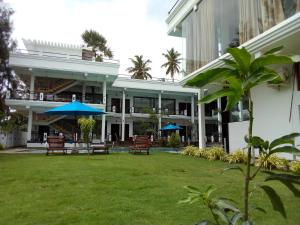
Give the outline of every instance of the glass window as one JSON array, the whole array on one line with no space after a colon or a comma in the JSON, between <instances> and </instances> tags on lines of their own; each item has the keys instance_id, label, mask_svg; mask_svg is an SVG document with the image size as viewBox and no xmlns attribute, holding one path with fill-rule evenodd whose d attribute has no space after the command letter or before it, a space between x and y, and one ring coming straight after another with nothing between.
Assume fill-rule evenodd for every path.
<instances>
[{"instance_id":1,"label":"glass window","mask_svg":"<svg viewBox=\"0 0 300 225\"><path fill-rule=\"evenodd\" d=\"M134 97L134 112L137 113L147 113L149 109L150 110L154 108L157 109L157 102L155 98L145 97Z\"/></svg>"},{"instance_id":2,"label":"glass window","mask_svg":"<svg viewBox=\"0 0 300 225\"><path fill-rule=\"evenodd\" d=\"M169 115L173 115L177 114L174 112L176 111L175 106L175 100L173 99L162 99L161 105L162 107L162 113L164 113Z\"/></svg>"}]
</instances>

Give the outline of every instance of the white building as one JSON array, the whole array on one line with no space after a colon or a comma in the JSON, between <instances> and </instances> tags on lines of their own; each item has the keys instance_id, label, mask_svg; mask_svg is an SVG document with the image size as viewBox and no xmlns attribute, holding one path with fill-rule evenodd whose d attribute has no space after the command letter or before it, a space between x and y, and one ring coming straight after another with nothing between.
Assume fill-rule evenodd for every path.
<instances>
[{"instance_id":1,"label":"white building","mask_svg":"<svg viewBox=\"0 0 300 225\"><path fill-rule=\"evenodd\" d=\"M190 88L184 88L177 82L172 82L165 80L143 80L131 79L127 76L118 75L119 62L115 60L104 60L104 62L96 62L91 58L85 58L82 47L78 46L31 40L23 40L26 49L13 51L10 55L10 65L24 82L28 88L27 94L7 94L6 104L20 112L28 118L27 135L27 146L43 146L44 134L63 133L71 143L74 126L74 118L61 116L47 116L42 113L52 108L65 104L75 99L105 111L108 114L95 117L97 122L94 137L102 141L114 141L125 142L131 140L134 135L145 133L144 127L140 124L151 122L157 130L167 123L175 123L183 128L180 132L183 141L198 142L197 133L198 124L202 127L206 125L208 138L203 138L200 144L205 145L204 140L219 142L217 114L216 106L208 106L205 113L203 105L197 109L197 102L200 97L198 89ZM149 120L149 108L157 117L157 125ZM203 130L200 129L200 137L204 135Z\"/></svg>"},{"instance_id":2,"label":"white building","mask_svg":"<svg viewBox=\"0 0 300 225\"><path fill-rule=\"evenodd\" d=\"M180 82L183 86L186 81L207 70L222 66L220 59L228 58L229 54L224 54L228 47L243 46L254 55L258 56L269 49L283 45L285 49L280 53L292 55L300 55L300 0L276 0L272 1L262 0L192 0L181 0L170 11L166 21L168 25L168 34L182 38L183 44L184 61L183 66L187 74ZM300 75L299 62L291 66L282 65L279 69L286 81L281 87L271 86L260 86L253 91L254 113L254 134L269 140L294 132L300 132ZM247 132L247 114L241 101L237 108L229 114L223 113L223 125L227 124L230 151L240 148L245 147L244 136ZM207 87L208 92L212 91L211 87ZM296 142L299 147L300 142L298 138Z\"/></svg>"}]
</instances>

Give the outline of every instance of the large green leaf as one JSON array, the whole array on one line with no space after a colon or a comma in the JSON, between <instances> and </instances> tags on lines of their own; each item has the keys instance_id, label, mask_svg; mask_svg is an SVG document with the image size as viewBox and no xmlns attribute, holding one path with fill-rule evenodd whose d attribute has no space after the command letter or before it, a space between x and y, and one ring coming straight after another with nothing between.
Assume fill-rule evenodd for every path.
<instances>
[{"instance_id":1,"label":"large green leaf","mask_svg":"<svg viewBox=\"0 0 300 225\"><path fill-rule=\"evenodd\" d=\"M239 166L230 166L232 167L228 167L224 169L222 173L223 173L229 170L238 170L242 172L243 173L244 173L243 169Z\"/></svg>"},{"instance_id":2,"label":"large green leaf","mask_svg":"<svg viewBox=\"0 0 300 225\"><path fill-rule=\"evenodd\" d=\"M233 212L238 212L240 211L234 204L230 202L225 200L220 200L220 199L215 203L217 207L223 210L227 210L225 211L229 210Z\"/></svg>"},{"instance_id":3,"label":"large green leaf","mask_svg":"<svg viewBox=\"0 0 300 225\"><path fill-rule=\"evenodd\" d=\"M226 224L230 224L230 220L227 215L224 211L217 208L213 208L212 210L213 214L214 214L219 218Z\"/></svg>"},{"instance_id":4,"label":"large green leaf","mask_svg":"<svg viewBox=\"0 0 300 225\"><path fill-rule=\"evenodd\" d=\"M244 47L240 49L238 48L230 48L226 51L231 54L235 61L238 65L240 70L245 74L248 73L249 67L250 67L251 59L251 55Z\"/></svg>"},{"instance_id":5,"label":"large green leaf","mask_svg":"<svg viewBox=\"0 0 300 225\"><path fill-rule=\"evenodd\" d=\"M251 63L250 70L251 72L255 72L256 71L260 68L266 66L280 64L289 64L293 63L292 59L290 57L286 56L272 55L272 54L270 55L264 55L256 59Z\"/></svg>"},{"instance_id":6,"label":"large green leaf","mask_svg":"<svg viewBox=\"0 0 300 225\"><path fill-rule=\"evenodd\" d=\"M264 185L259 187L262 188L269 198L270 199L274 210L279 212L284 218L286 218L286 214L284 206L280 197L275 191L274 189L268 186Z\"/></svg>"},{"instance_id":7,"label":"large green leaf","mask_svg":"<svg viewBox=\"0 0 300 225\"><path fill-rule=\"evenodd\" d=\"M238 69L239 68L237 63L233 60L227 59L221 59L221 61L223 61L225 65L232 67L236 69Z\"/></svg>"},{"instance_id":8,"label":"large green leaf","mask_svg":"<svg viewBox=\"0 0 300 225\"><path fill-rule=\"evenodd\" d=\"M221 79L227 76L233 75L235 73L234 70L233 70L229 68L215 68L199 74L197 76L190 80L185 83L185 86L193 86L200 87L200 88L210 83Z\"/></svg>"},{"instance_id":9,"label":"large green leaf","mask_svg":"<svg viewBox=\"0 0 300 225\"><path fill-rule=\"evenodd\" d=\"M206 96L202 98L199 102L202 103L209 103L215 100L217 100L217 99L225 96L234 95L234 91L228 88L223 88L225 89L222 89Z\"/></svg>"},{"instance_id":10,"label":"large green leaf","mask_svg":"<svg viewBox=\"0 0 300 225\"><path fill-rule=\"evenodd\" d=\"M276 47L272 49L271 49L268 51L264 53L264 55L273 54L282 50L283 48L283 46L278 46L280 47Z\"/></svg>"},{"instance_id":11,"label":"large green leaf","mask_svg":"<svg viewBox=\"0 0 300 225\"><path fill-rule=\"evenodd\" d=\"M300 184L300 176L288 174L278 174L274 173L272 174L265 179L265 181L273 181L271 180L285 181L291 183Z\"/></svg>"},{"instance_id":12,"label":"large green leaf","mask_svg":"<svg viewBox=\"0 0 300 225\"><path fill-rule=\"evenodd\" d=\"M298 153L298 154L300 153L299 149L296 148L292 146L282 146L284 147L279 147L274 149L269 152L269 155L276 153L289 153L293 154L294 153Z\"/></svg>"},{"instance_id":13,"label":"large green leaf","mask_svg":"<svg viewBox=\"0 0 300 225\"><path fill-rule=\"evenodd\" d=\"M274 149L272 148L279 146L279 145L288 144L292 144L293 146L294 142L294 138L299 137L300 135L300 133L292 133L288 135L285 135L272 141L270 144L270 149Z\"/></svg>"},{"instance_id":14,"label":"large green leaf","mask_svg":"<svg viewBox=\"0 0 300 225\"><path fill-rule=\"evenodd\" d=\"M237 225L239 221L243 216L240 212L236 212L238 213L235 213L232 217L230 221L230 225Z\"/></svg>"}]
</instances>

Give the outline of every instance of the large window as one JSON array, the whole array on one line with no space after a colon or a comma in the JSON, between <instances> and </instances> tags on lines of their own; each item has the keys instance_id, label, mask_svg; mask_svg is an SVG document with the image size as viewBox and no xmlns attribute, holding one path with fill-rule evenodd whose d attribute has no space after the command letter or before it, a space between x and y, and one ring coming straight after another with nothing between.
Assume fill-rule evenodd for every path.
<instances>
[{"instance_id":1,"label":"large window","mask_svg":"<svg viewBox=\"0 0 300 225\"><path fill-rule=\"evenodd\" d=\"M145 97L134 97L134 112L137 113L147 113L148 111L153 109L153 108L157 109L157 102L155 98Z\"/></svg>"},{"instance_id":2,"label":"large window","mask_svg":"<svg viewBox=\"0 0 300 225\"><path fill-rule=\"evenodd\" d=\"M162 109L162 113L164 113L170 115L175 115L176 113L175 103L175 99L162 99L161 105Z\"/></svg>"},{"instance_id":3,"label":"large window","mask_svg":"<svg viewBox=\"0 0 300 225\"><path fill-rule=\"evenodd\" d=\"M183 53L183 69L187 75L218 57L226 52L227 48L232 47L236 47L262 33L279 23L300 11L300 0L202 0L198 5L196 10L192 10L188 16L182 21Z\"/></svg>"}]
</instances>

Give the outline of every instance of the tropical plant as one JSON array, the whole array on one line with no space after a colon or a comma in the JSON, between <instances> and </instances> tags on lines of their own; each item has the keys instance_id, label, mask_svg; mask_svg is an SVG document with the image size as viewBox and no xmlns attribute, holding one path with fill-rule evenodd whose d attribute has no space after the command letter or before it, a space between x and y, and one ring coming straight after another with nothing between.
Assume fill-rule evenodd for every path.
<instances>
[{"instance_id":1,"label":"tropical plant","mask_svg":"<svg viewBox=\"0 0 300 225\"><path fill-rule=\"evenodd\" d=\"M255 163L256 166L258 166L262 165L263 168L266 168L270 170L275 168L280 169L281 169L288 165L287 160L284 159L279 157L277 154L274 154L267 157L267 156L267 154L261 154L258 158ZM267 158L266 160L266 156Z\"/></svg>"},{"instance_id":2,"label":"tropical plant","mask_svg":"<svg viewBox=\"0 0 300 225\"><path fill-rule=\"evenodd\" d=\"M85 118L83 117L78 119L78 123L80 126L81 131L83 134L83 139L87 146L88 152L89 154L89 144L91 140L90 139L91 134L95 126L96 122L94 119L90 118Z\"/></svg>"},{"instance_id":3,"label":"tropical plant","mask_svg":"<svg viewBox=\"0 0 300 225\"><path fill-rule=\"evenodd\" d=\"M296 173L300 173L300 161L294 161L292 162L291 162L289 166L291 171Z\"/></svg>"},{"instance_id":4,"label":"tropical plant","mask_svg":"<svg viewBox=\"0 0 300 225\"><path fill-rule=\"evenodd\" d=\"M4 150L4 147L1 143L0 146L0 150Z\"/></svg>"},{"instance_id":5,"label":"tropical plant","mask_svg":"<svg viewBox=\"0 0 300 225\"><path fill-rule=\"evenodd\" d=\"M199 151L200 150L196 147L191 145L184 147L182 151L181 152L182 155L196 156L196 155Z\"/></svg>"},{"instance_id":6,"label":"tropical plant","mask_svg":"<svg viewBox=\"0 0 300 225\"><path fill-rule=\"evenodd\" d=\"M225 157L225 153L223 148L216 146L212 146L214 147L206 148L202 154L202 157L207 159L211 161L216 160L221 160Z\"/></svg>"},{"instance_id":7,"label":"tropical plant","mask_svg":"<svg viewBox=\"0 0 300 225\"><path fill-rule=\"evenodd\" d=\"M270 68L271 65L288 64L293 62L290 57L277 54L283 47L277 47L263 54L259 57L255 58L244 48L229 48L227 52L231 55L231 59L221 59L226 66L219 68L215 68L199 74L185 84L188 86L193 86L201 88L211 83L220 83L220 89L202 98L199 103L209 103L223 97L227 98L226 112L230 110L243 98L246 99L248 103L249 121L248 134L245 138L247 145L247 158L245 170L237 165L228 169L237 169L241 171L244 177L243 219L243 223L252 223L249 212L249 197L252 192L250 189L250 184L263 167L264 159L252 174L251 169L251 154L253 149L258 149L260 153L266 154L265 160L275 153L285 152L292 153L299 153L299 150L293 146L294 138L300 135L296 133L284 136L275 140L270 143L258 137L253 137L253 111L252 88L268 83L277 83L282 81L281 77L274 69ZM271 186L262 184L258 186L270 197L273 209L280 212L284 217L286 216L283 204L279 196ZM291 187L295 184L300 183L299 177L285 174L270 174L265 181L274 180L279 180L295 193Z\"/></svg>"},{"instance_id":8,"label":"tropical plant","mask_svg":"<svg viewBox=\"0 0 300 225\"><path fill-rule=\"evenodd\" d=\"M175 133L172 133L168 141L168 146L172 147L173 148L178 148L180 145L180 138L179 134Z\"/></svg>"},{"instance_id":9,"label":"tropical plant","mask_svg":"<svg viewBox=\"0 0 300 225\"><path fill-rule=\"evenodd\" d=\"M91 47L93 52L95 53L95 60L101 62L103 61L104 57L113 58L113 54L110 48L108 47L107 46L107 41L104 36L98 33L97 31L93 30L85 30L83 34L81 36L87 47Z\"/></svg>"},{"instance_id":10,"label":"tropical plant","mask_svg":"<svg viewBox=\"0 0 300 225\"><path fill-rule=\"evenodd\" d=\"M213 221L209 220L203 220L198 222L197 225L219 225L223 223L233 225L237 225L242 216L243 216L240 210L235 206L235 202L233 200L225 198L221 198L213 197L211 194L217 190L214 186L209 186L205 192L202 192L198 189L194 187L190 186L186 186L188 193L188 198L187 198L178 202L180 203L187 204L192 204L196 202L202 201L202 202L210 211L214 220Z\"/></svg>"},{"instance_id":11,"label":"tropical plant","mask_svg":"<svg viewBox=\"0 0 300 225\"><path fill-rule=\"evenodd\" d=\"M165 67L167 68L166 73L167 76L169 73L174 83L174 75L180 71L180 66L179 66L181 59L179 58L181 54L178 52L174 50L174 48L169 49L171 50L167 50L167 53L163 53L162 55L166 58L167 62L162 65L161 67Z\"/></svg>"},{"instance_id":12,"label":"tropical plant","mask_svg":"<svg viewBox=\"0 0 300 225\"><path fill-rule=\"evenodd\" d=\"M136 55L135 54L134 59L130 58L131 62L133 63L133 67L131 67L127 68L127 70L131 75L132 73L131 78L134 79L152 79L152 77L149 73L149 71L152 69L148 66L151 62L149 59L144 61L143 57L141 54L140 56Z\"/></svg>"},{"instance_id":13,"label":"tropical plant","mask_svg":"<svg viewBox=\"0 0 300 225\"><path fill-rule=\"evenodd\" d=\"M243 150L241 149L239 149L231 153L226 156L225 161L228 161L230 163L245 163L247 160L247 156Z\"/></svg>"}]
</instances>

